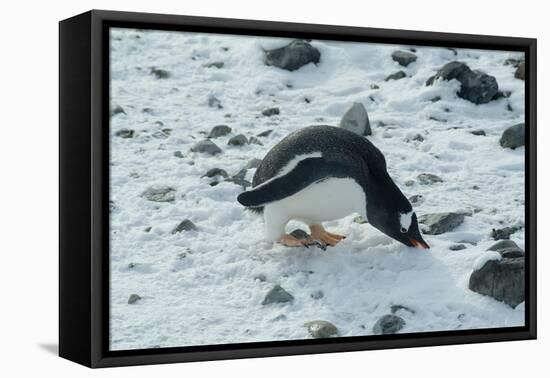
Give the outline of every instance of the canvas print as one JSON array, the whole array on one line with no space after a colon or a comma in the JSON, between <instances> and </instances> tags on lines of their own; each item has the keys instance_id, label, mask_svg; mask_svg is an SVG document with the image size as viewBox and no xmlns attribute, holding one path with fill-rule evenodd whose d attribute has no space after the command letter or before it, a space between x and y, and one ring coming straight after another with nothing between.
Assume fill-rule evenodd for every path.
<instances>
[{"instance_id":1,"label":"canvas print","mask_svg":"<svg viewBox=\"0 0 550 378\"><path fill-rule=\"evenodd\" d=\"M525 56L519 52L169 31L110 28L110 124L109 347L112 351L338 337L365 336L512 327L525 325Z\"/></svg>"}]
</instances>

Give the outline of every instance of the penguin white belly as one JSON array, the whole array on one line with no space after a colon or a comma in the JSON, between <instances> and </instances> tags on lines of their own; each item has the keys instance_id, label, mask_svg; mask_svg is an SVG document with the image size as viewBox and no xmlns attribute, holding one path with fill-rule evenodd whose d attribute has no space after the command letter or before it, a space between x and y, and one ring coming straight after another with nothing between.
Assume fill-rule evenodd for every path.
<instances>
[{"instance_id":1,"label":"penguin white belly","mask_svg":"<svg viewBox=\"0 0 550 378\"><path fill-rule=\"evenodd\" d=\"M329 178L312 184L298 192L281 200L267 204L264 208L264 217L266 228L266 234L269 239L275 240L284 234L284 227L290 219L298 220L310 225L342 218L353 213L358 213L366 219L366 195L361 186L354 180L350 178Z\"/></svg>"}]
</instances>

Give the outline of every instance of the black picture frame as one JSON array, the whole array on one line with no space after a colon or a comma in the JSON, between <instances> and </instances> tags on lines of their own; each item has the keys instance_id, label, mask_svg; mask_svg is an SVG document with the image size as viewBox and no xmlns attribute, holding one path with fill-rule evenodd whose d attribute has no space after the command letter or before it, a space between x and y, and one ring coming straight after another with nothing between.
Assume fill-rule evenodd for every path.
<instances>
[{"instance_id":1,"label":"black picture frame","mask_svg":"<svg viewBox=\"0 0 550 378\"><path fill-rule=\"evenodd\" d=\"M59 356L90 367L101 367L319 353L532 339L536 338L536 63L536 39L382 29L261 21L93 10L59 22L59 98L60 156L59 295ZM416 333L393 335L265 342L119 351L109 351L109 297L108 293L109 193L108 128L109 122L108 29L115 26L152 29L337 40L514 51L524 52L526 60L525 87L526 157L526 217L526 289L525 326L521 327Z\"/></svg>"}]
</instances>

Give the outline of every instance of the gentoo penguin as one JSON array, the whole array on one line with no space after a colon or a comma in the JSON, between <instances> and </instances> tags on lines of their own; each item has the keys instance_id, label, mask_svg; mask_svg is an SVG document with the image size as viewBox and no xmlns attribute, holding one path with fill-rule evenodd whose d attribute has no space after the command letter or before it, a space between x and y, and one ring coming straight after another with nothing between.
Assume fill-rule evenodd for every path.
<instances>
[{"instance_id":1,"label":"gentoo penguin","mask_svg":"<svg viewBox=\"0 0 550 378\"><path fill-rule=\"evenodd\" d=\"M427 249L429 247L420 234L416 215L410 203L388 174L384 155L369 140L345 129L329 126L311 126L291 133L270 150L255 173L251 190L242 193L237 197L238 202L250 209L263 212L267 239L289 246L305 246L317 243L333 246L346 237L325 231L321 222L339 219L353 213L359 213L373 226L387 235L406 245ZM307 240L302 240L285 233L285 225L292 219L302 221L310 227L311 237Z\"/></svg>"}]
</instances>

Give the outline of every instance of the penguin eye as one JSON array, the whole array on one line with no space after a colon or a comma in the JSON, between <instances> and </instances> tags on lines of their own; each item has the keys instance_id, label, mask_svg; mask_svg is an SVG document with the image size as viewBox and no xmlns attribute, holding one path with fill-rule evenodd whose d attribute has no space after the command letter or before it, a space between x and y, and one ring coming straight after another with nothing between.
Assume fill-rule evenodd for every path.
<instances>
[{"instance_id":1,"label":"penguin eye","mask_svg":"<svg viewBox=\"0 0 550 378\"><path fill-rule=\"evenodd\" d=\"M406 233L407 231L407 229L403 227L402 226L400 230L402 234L403 233Z\"/></svg>"}]
</instances>

